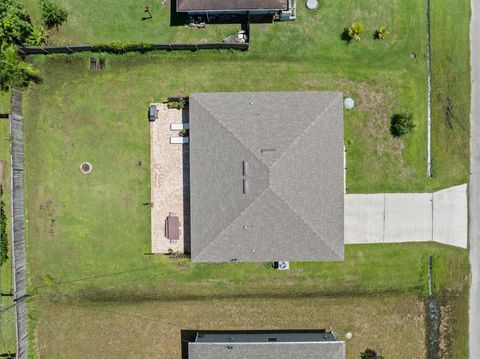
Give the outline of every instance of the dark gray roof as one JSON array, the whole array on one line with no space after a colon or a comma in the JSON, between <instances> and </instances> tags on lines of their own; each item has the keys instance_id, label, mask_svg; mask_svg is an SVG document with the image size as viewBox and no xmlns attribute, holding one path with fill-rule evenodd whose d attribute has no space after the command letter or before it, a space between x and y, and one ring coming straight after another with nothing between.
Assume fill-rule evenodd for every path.
<instances>
[{"instance_id":1,"label":"dark gray roof","mask_svg":"<svg viewBox=\"0 0 480 359\"><path fill-rule=\"evenodd\" d=\"M191 252L193 261L217 262L234 260L243 261L300 261L343 260L344 217L343 208L344 183L342 94L337 92L278 92L274 93L203 93L190 95L190 154ZM243 161L248 162L248 176L243 176ZM243 181L248 178L248 192L243 194ZM275 149L274 152L262 153L262 149Z\"/></svg>"},{"instance_id":2,"label":"dark gray roof","mask_svg":"<svg viewBox=\"0 0 480 359\"><path fill-rule=\"evenodd\" d=\"M206 331L198 331L194 342L207 342L211 343L228 342L246 343L275 341L276 342L328 342L337 341L334 332L322 330L310 330L306 331L296 330L291 331L287 330L278 331L272 330L255 331L250 331Z\"/></svg>"},{"instance_id":3,"label":"dark gray roof","mask_svg":"<svg viewBox=\"0 0 480 359\"><path fill-rule=\"evenodd\" d=\"M293 359L345 359L345 351L344 342L286 342L254 343L200 343L192 342L188 344L189 359Z\"/></svg>"},{"instance_id":4,"label":"dark gray roof","mask_svg":"<svg viewBox=\"0 0 480 359\"><path fill-rule=\"evenodd\" d=\"M256 10L286 10L288 7L287 0L177 0L177 12L200 11L221 11Z\"/></svg>"}]
</instances>

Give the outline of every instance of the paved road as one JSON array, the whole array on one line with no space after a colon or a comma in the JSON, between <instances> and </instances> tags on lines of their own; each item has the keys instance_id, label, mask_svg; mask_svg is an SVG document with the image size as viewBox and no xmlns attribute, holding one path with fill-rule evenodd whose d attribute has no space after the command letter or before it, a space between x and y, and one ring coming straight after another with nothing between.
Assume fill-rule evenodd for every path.
<instances>
[{"instance_id":1,"label":"paved road","mask_svg":"<svg viewBox=\"0 0 480 359\"><path fill-rule=\"evenodd\" d=\"M480 0L471 0L472 10L471 27L470 31L471 41L471 70L472 82L471 105L471 172L469 193L470 219L469 229L470 259L472 274L472 278L470 294L469 333L469 359L480 359L480 222L480 111Z\"/></svg>"}]
</instances>

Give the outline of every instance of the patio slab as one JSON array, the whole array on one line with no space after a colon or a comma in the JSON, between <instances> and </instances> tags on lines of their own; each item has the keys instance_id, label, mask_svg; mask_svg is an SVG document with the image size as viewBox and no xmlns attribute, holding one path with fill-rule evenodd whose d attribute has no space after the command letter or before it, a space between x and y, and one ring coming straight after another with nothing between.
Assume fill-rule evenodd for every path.
<instances>
[{"instance_id":1,"label":"patio slab","mask_svg":"<svg viewBox=\"0 0 480 359\"><path fill-rule=\"evenodd\" d=\"M150 122L151 155L151 253L167 253L171 250L176 253L183 253L189 251L189 174L189 149L188 144L170 144L170 138L179 136L178 131L171 131L171 125L177 123L188 122L186 115L187 110L168 109L166 105L157 103L158 117L155 122ZM173 241L167 238L165 231L166 219L172 211L178 216L180 229L178 240Z\"/></svg>"}]
</instances>

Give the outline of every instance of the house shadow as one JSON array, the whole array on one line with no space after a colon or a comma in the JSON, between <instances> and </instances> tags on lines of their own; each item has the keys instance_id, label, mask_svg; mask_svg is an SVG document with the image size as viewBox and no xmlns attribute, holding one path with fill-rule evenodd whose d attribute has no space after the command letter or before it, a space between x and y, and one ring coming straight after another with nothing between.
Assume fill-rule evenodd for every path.
<instances>
[{"instance_id":1,"label":"house shadow","mask_svg":"<svg viewBox=\"0 0 480 359\"><path fill-rule=\"evenodd\" d=\"M273 19L272 15L259 15L251 16L251 14L247 12L243 14L237 14L228 12L220 13L210 13L190 15L184 12L177 12L177 0L170 0L170 26L184 26L194 22L198 24L200 23L211 24L236 24L245 25L251 23L272 23Z\"/></svg>"},{"instance_id":2,"label":"house shadow","mask_svg":"<svg viewBox=\"0 0 480 359\"><path fill-rule=\"evenodd\" d=\"M188 346L189 342L194 342L196 337L197 330L182 329L181 332L181 358L184 359L189 359L188 356Z\"/></svg>"},{"instance_id":3,"label":"house shadow","mask_svg":"<svg viewBox=\"0 0 480 359\"><path fill-rule=\"evenodd\" d=\"M185 254L191 254L191 232L190 209L190 155L189 144L182 144L182 162L183 198L183 209L184 251ZM189 111L187 106L186 108L182 109L182 123L189 123Z\"/></svg>"}]
</instances>

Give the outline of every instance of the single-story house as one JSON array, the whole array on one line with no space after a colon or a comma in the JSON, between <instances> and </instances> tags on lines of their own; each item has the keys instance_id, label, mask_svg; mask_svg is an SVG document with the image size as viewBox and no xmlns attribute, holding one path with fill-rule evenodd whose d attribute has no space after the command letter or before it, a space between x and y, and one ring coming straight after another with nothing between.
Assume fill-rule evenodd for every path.
<instances>
[{"instance_id":1,"label":"single-story house","mask_svg":"<svg viewBox=\"0 0 480 359\"><path fill-rule=\"evenodd\" d=\"M267 358L278 359L345 359L345 343L337 340L333 332L322 330L285 330L279 331L265 330L263 331L198 331L192 341L188 342L188 359L263 359Z\"/></svg>"},{"instance_id":2,"label":"single-story house","mask_svg":"<svg viewBox=\"0 0 480 359\"><path fill-rule=\"evenodd\" d=\"M248 15L253 17L258 16L269 17L281 20L295 20L295 0L176 0L176 10L180 13L186 13L190 15L203 15L208 18L208 16L225 15Z\"/></svg>"},{"instance_id":3,"label":"single-story house","mask_svg":"<svg viewBox=\"0 0 480 359\"><path fill-rule=\"evenodd\" d=\"M190 189L191 257L193 261L202 262L333 261L342 261L344 254L344 157L342 92L244 92L240 93L195 93L190 96L189 114L190 122Z\"/></svg>"}]
</instances>

